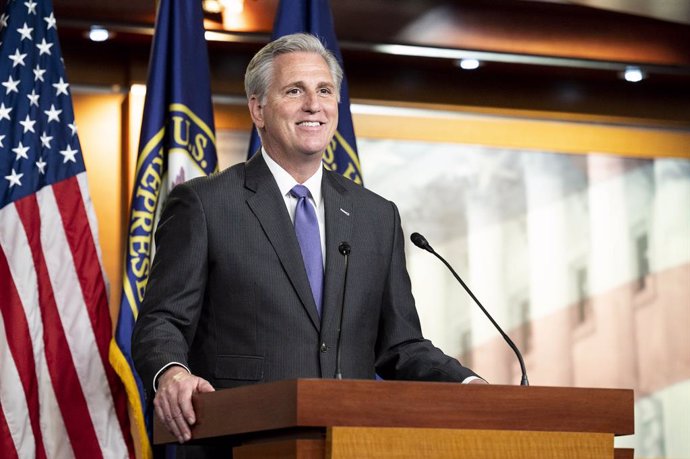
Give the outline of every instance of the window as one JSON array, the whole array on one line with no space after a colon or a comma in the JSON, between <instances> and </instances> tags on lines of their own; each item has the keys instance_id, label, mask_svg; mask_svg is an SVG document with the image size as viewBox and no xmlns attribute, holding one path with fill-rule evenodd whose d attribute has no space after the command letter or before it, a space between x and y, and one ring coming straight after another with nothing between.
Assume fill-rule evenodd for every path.
<instances>
[{"instance_id":1,"label":"window","mask_svg":"<svg viewBox=\"0 0 690 459\"><path fill-rule=\"evenodd\" d=\"M577 323L580 324L586 322L590 313L590 306L588 300L589 289L588 280L588 273L586 267L580 267L575 269L576 299Z\"/></svg>"},{"instance_id":2,"label":"window","mask_svg":"<svg viewBox=\"0 0 690 459\"><path fill-rule=\"evenodd\" d=\"M522 352L527 353L531 350L532 344L532 324L530 316L531 308L529 300L524 300L519 303L520 324L519 331L521 347Z\"/></svg>"},{"instance_id":3,"label":"window","mask_svg":"<svg viewBox=\"0 0 690 459\"><path fill-rule=\"evenodd\" d=\"M462 331L460 336L461 358L463 365L468 367L472 367L473 363L472 354L472 334L470 329L466 329Z\"/></svg>"},{"instance_id":4,"label":"window","mask_svg":"<svg viewBox=\"0 0 690 459\"><path fill-rule=\"evenodd\" d=\"M636 291L639 292L643 290L647 287L648 276L650 273L649 250L648 246L649 242L648 233L642 233L635 238L635 243L637 267L637 278Z\"/></svg>"}]
</instances>

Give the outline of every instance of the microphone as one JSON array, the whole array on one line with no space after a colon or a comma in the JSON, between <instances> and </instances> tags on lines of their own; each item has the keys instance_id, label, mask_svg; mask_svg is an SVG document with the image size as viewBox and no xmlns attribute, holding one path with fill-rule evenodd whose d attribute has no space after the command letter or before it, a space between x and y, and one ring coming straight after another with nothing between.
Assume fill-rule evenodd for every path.
<instances>
[{"instance_id":1,"label":"microphone","mask_svg":"<svg viewBox=\"0 0 690 459\"><path fill-rule=\"evenodd\" d=\"M334 377L335 379L342 380L341 362L341 344L345 299L346 285L348 273L348 258L351 251L351 247L348 242L344 241L339 244L338 249L339 253L344 256L345 270L342 294L340 312L337 343L336 348L336 369Z\"/></svg>"},{"instance_id":2,"label":"microphone","mask_svg":"<svg viewBox=\"0 0 690 459\"><path fill-rule=\"evenodd\" d=\"M410 237L411 241L418 247L431 253L443 262L463 287L502 336L515 353L518 359L521 369L522 375L520 384L523 386L529 386L525 365L521 354L517 347L507 334L501 328L483 306L472 292L446 260L437 253L433 249L428 242L425 237L420 234L415 232Z\"/></svg>"}]
</instances>

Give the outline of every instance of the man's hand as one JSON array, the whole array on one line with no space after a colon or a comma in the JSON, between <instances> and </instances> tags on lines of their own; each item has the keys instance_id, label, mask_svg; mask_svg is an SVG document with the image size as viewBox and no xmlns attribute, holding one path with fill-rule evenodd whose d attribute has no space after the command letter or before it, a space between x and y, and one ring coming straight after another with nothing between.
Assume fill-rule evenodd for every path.
<instances>
[{"instance_id":1,"label":"man's hand","mask_svg":"<svg viewBox=\"0 0 690 459\"><path fill-rule=\"evenodd\" d=\"M182 443L191 439L191 431L190 426L195 424L196 420L192 404L192 394L202 392L211 392L215 390L208 381L187 372L185 368L178 366L171 366L158 377L158 388L153 402L156 414L170 432Z\"/></svg>"}]
</instances>

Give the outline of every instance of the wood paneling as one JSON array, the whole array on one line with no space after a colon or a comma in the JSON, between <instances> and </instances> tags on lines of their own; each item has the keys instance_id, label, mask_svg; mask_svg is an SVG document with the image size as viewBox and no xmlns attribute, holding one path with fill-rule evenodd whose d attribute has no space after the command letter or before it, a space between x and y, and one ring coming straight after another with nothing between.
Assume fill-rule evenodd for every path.
<instances>
[{"instance_id":1,"label":"wood paneling","mask_svg":"<svg viewBox=\"0 0 690 459\"><path fill-rule=\"evenodd\" d=\"M351 0L344 2L331 2L352 98L399 103L417 102L483 108L532 110L597 116L602 115L682 123L684 130L690 126L690 26L560 3L486 0L445 1ZM81 0L57 0L55 5L66 66L71 84L127 87L134 83L145 83L152 35L154 2L108 2L103 5ZM659 65L664 71L650 70L649 78L636 84L622 81L614 70L566 67L557 65L486 62L477 71L462 71L449 59L396 56L374 52L368 47L378 43L401 43L518 54ZM251 57L268 39L277 0L246 1L247 14L263 18L252 30L238 33L239 41L208 43L213 93L219 95L243 96L243 73ZM83 36L88 25L100 21L113 26L116 37L104 43L91 43ZM122 4L121 11L114 8L115 3Z\"/></svg>"}]
</instances>

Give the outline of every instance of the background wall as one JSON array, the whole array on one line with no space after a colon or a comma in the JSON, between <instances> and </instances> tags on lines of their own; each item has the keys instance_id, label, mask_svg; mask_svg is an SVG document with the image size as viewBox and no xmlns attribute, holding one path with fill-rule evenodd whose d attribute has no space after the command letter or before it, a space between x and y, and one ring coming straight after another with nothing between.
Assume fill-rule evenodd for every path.
<instances>
[{"instance_id":1,"label":"background wall","mask_svg":"<svg viewBox=\"0 0 690 459\"><path fill-rule=\"evenodd\" d=\"M437 251L447 258L522 350L532 385L634 388L637 399L637 435L621 443L636 447L636 457L690 457L690 442L684 434L690 427L687 411L690 391L690 338L686 332L690 317L690 213L669 203L687 201L690 197L690 160L677 158L635 159L596 153L577 155L518 149L505 149L476 145L364 139L359 142L367 186L399 203L405 233L423 232ZM519 384L520 372L515 355L439 261L408 243L408 264L425 332L441 347L459 357L494 384ZM423 162L418 158L418 151L425 151Z\"/></svg>"}]
</instances>

